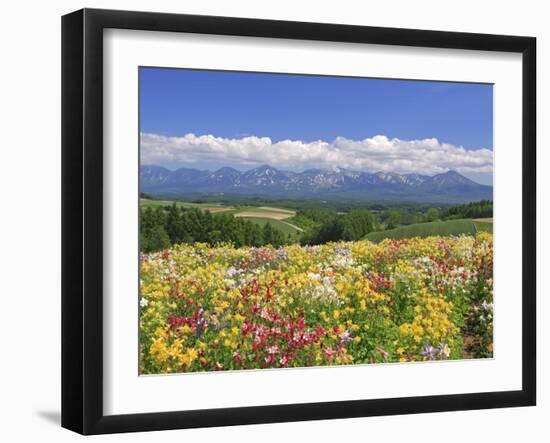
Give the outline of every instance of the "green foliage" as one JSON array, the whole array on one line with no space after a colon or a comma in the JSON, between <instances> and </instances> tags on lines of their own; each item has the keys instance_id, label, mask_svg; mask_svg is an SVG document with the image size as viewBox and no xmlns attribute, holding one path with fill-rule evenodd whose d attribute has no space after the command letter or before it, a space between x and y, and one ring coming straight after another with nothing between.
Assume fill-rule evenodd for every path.
<instances>
[{"instance_id":1,"label":"green foliage","mask_svg":"<svg viewBox=\"0 0 550 443\"><path fill-rule=\"evenodd\" d=\"M270 223L273 228L279 231L288 237L289 235L292 239L296 240L298 232L295 228L289 225L286 221L291 219L280 220L258 217L246 217L245 220L249 221L253 224L257 225L262 229L266 223ZM292 221L289 222L292 223Z\"/></svg>"},{"instance_id":2,"label":"green foliage","mask_svg":"<svg viewBox=\"0 0 550 443\"><path fill-rule=\"evenodd\" d=\"M438 219L439 217L439 211L435 208L431 207L433 208L429 208L425 216L427 222L432 222Z\"/></svg>"},{"instance_id":3,"label":"green foliage","mask_svg":"<svg viewBox=\"0 0 550 443\"><path fill-rule=\"evenodd\" d=\"M273 228L270 222L267 222L264 226L262 230L263 240L265 244L271 245L276 247L280 246L284 243L285 239L283 234L279 231Z\"/></svg>"},{"instance_id":4,"label":"green foliage","mask_svg":"<svg viewBox=\"0 0 550 443\"><path fill-rule=\"evenodd\" d=\"M313 208L309 209L302 209L298 210L295 216L287 219L288 222L293 224L305 230L310 230L318 228L320 225L336 215L336 211L322 208Z\"/></svg>"},{"instance_id":5,"label":"green foliage","mask_svg":"<svg viewBox=\"0 0 550 443\"><path fill-rule=\"evenodd\" d=\"M465 234L475 234L477 231L484 230L492 232L492 224L475 222L468 219L462 219L460 220L438 221L424 223L420 223L406 226L402 226L395 229L370 233L364 237L374 242L378 242L386 238L410 238L414 237L443 236Z\"/></svg>"},{"instance_id":6,"label":"green foliage","mask_svg":"<svg viewBox=\"0 0 550 443\"><path fill-rule=\"evenodd\" d=\"M478 202L472 202L467 204L454 206L448 208L443 211L442 218L447 219L478 218L489 218L493 216L493 202L489 200L483 200Z\"/></svg>"},{"instance_id":7,"label":"green foliage","mask_svg":"<svg viewBox=\"0 0 550 443\"><path fill-rule=\"evenodd\" d=\"M391 229L395 228L401 224L402 219L401 215L402 215L400 211L396 209L388 210L386 224L387 229Z\"/></svg>"},{"instance_id":8,"label":"green foliage","mask_svg":"<svg viewBox=\"0 0 550 443\"><path fill-rule=\"evenodd\" d=\"M258 224L244 218L234 217L230 214L213 215L209 212L192 207L183 207L174 203L170 206L146 206L140 209L140 248L142 252L150 252L165 249L174 244L185 243L202 242L214 245L221 243L231 243L238 247L246 245L253 246L261 246L269 244L277 247L287 243L288 236L279 230L274 228L270 223L266 223L263 228Z\"/></svg>"},{"instance_id":9,"label":"green foliage","mask_svg":"<svg viewBox=\"0 0 550 443\"><path fill-rule=\"evenodd\" d=\"M333 214L329 216L322 222L318 228L309 231L302 236L301 243L306 244L319 244L342 240L351 241L360 239L370 232L374 230L374 219L372 215L369 211L353 211L348 214Z\"/></svg>"},{"instance_id":10,"label":"green foliage","mask_svg":"<svg viewBox=\"0 0 550 443\"><path fill-rule=\"evenodd\" d=\"M492 202L488 200L453 206L443 205L429 206L425 204L405 203L386 203L328 200L274 200L258 197L235 197L205 196L192 202L184 201L150 200L142 194L141 213L141 250L146 251L162 249L166 244L166 235L170 244L204 242L213 245L229 241L236 246L262 246L268 244L277 246L298 241L303 244L322 244L330 241L355 240L366 237L376 241L386 237L397 238L432 235L446 235L462 233L473 233L481 230L492 231ZM263 206L296 210L296 215L283 221L264 217L234 217L241 211L262 212ZM457 221L457 224L446 225L438 224L437 220L448 221ZM223 207L223 211L211 213L210 208ZM482 218L487 220L462 220ZM290 225L298 226L302 231Z\"/></svg>"}]
</instances>

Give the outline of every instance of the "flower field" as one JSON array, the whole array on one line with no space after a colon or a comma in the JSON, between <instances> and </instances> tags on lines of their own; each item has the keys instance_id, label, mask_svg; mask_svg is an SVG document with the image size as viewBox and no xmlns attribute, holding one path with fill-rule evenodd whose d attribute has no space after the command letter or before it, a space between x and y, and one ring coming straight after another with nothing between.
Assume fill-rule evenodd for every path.
<instances>
[{"instance_id":1,"label":"flower field","mask_svg":"<svg viewBox=\"0 0 550 443\"><path fill-rule=\"evenodd\" d=\"M320 246L246 247L192 245L181 244L165 251L141 255L140 293L140 373L145 374L398 362L492 357L492 289L493 243L491 233L480 232L475 236L459 236L385 240L377 244L367 241L329 243Z\"/></svg>"}]
</instances>

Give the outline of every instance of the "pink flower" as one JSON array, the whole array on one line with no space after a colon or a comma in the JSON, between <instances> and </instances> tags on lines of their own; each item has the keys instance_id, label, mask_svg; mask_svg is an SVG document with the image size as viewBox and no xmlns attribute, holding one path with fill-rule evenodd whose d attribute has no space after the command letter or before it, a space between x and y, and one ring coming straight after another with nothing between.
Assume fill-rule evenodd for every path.
<instances>
[{"instance_id":1,"label":"pink flower","mask_svg":"<svg viewBox=\"0 0 550 443\"><path fill-rule=\"evenodd\" d=\"M269 346L267 349L268 354L273 355L278 353L279 351L278 346L276 345L272 345L274 346Z\"/></svg>"},{"instance_id":2,"label":"pink flower","mask_svg":"<svg viewBox=\"0 0 550 443\"><path fill-rule=\"evenodd\" d=\"M325 348L324 351L325 356L330 359L332 359L336 353L335 351L330 348Z\"/></svg>"},{"instance_id":3,"label":"pink flower","mask_svg":"<svg viewBox=\"0 0 550 443\"><path fill-rule=\"evenodd\" d=\"M326 331L325 330L322 326L317 326L316 330L316 334L320 337L324 335L325 335Z\"/></svg>"}]
</instances>

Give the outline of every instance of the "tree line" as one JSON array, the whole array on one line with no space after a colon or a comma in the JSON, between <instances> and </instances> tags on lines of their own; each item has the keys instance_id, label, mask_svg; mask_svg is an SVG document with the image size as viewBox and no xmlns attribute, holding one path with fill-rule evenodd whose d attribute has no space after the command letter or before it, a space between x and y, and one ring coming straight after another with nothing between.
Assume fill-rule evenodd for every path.
<instances>
[{"instance_id":1,"label":"tree line","mask_svg":"<svg viewBox=\"0 0 550 443\"><path fill-rule=\"evenodd\" d=\"M481 201L441 208L435 207L430 207L426 209L419 209L415 211L414 208L391 208L384 211L379 214L379 221L384 229L393 229L399 226L420 223L430 222L438 220L447 220L471 218L487 218L493 216L493 202L489 200L483 200Z\"/></svg>"},{"instance_id":2,"label":"tree line","mask_svg":"<svg viewBox=\"0 0 550 443\"><path fill-rule=\"evenodd\" d=\"M140 208L140 251L145 252L152 252L167 248L174 244L202 242L214 245L221 243L231 243L237 247L246 245L255 246L271 245L277 247L286 243L290 240L283 233L272 226L269 222L262 226L245 219L225 214L213 215L209 212L194 208L181 208L175 204L166 209L160 206L154 208L150 207Z\"/></svg>"},{"instance_id":3,"label":"tree line","mask_svg":"<svg viewBox=\"0 0 550 443\"><path fill-rule=\"evenodd\" d=\"M333 241L352 241L361 239L367 234L375 229L375 219L369 211L361 210L355 211L345 214L330 213L323 211L314 214L309 210L309 217L313 217L321 223L318 226L307 231L302 235L301 244L321 244Z\"/></svg>"},{"instance_id":4,"label":"tree line","mask_svg":"<svg viewBox=\"0 0 550 443\"><path fill-rule=\"evenodd\" d=\"M443 211L442 218L447 219L474 218L486 218L493 217L493 202L490 200L480 200L482 201L468 203L468 204L459 205L448 208Z\"/></svg>"}]
</instances>

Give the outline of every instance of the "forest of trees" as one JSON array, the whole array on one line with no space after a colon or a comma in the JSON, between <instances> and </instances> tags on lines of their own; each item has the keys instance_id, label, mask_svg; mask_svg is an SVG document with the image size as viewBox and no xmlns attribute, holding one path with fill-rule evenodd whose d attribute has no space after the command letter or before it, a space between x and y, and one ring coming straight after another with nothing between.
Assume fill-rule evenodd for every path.
<instances>
[{"instance_id":1,"label":"forest of trees","mask_svg":"<svg viewBox=\"0 0 550 443\"><path fill-rule=\"evenodd\" d=\"M443 210L442 214L442 218L448 220L452 219L473 218L486 218L493 217L493 202L490 200L483 200L476 202L472 202L467 204L454 206Z\"/></svg>"},{"instance_id":2,"label":"forest of trees","mask_svg":"<svg viewBox=\"0 0 550 443\"><path fill-rule=\"evenodd\" d=\"M309 210L309 217L321 223L319 226L311 229L304 234L301 239L301 244L320 244L338 240L352 241L361 239L375 228L375 221L372 215L369 211L353 211L347 214L332 214L322 211L314 214L313 210Z\"/></svg>"},{"instance_id":3,"label":"forest of trees","mask_svg":"<svg viewBox=\"0 0 550 443\"><path fill-rule=\"evenodd\" d=\"M179 208L175 204L167 209L159 206L153 209L152 207L140 208L140 248L142 252L151 252L167 248L174 244L185 243L203 242L213 245L220 243L231 243L238 247L245 245L254 246L271 245L277 247L288 242L288 238L280 231L272 227L270 223L266 223L263 227L246 219L224 214L213 215L207 211L202 211L196 208Z\"/></svg>"},{"instance_id":4,"label":"forest of trees","mask_svg":"<svg viewBox=\"0 0 550 443\"><path fill-rule=\"evenodd\" d=\"M446 220L476 218L487 218L493 216L493 202L489 200L484 200L465 204L445 207L435 207L423 208L407 207L401 208L397 207L393 207L379 213L378 218L383 229L393 229L399 226L417 223L431 222L439 219Z\"/></svg>"}]
</instances>

